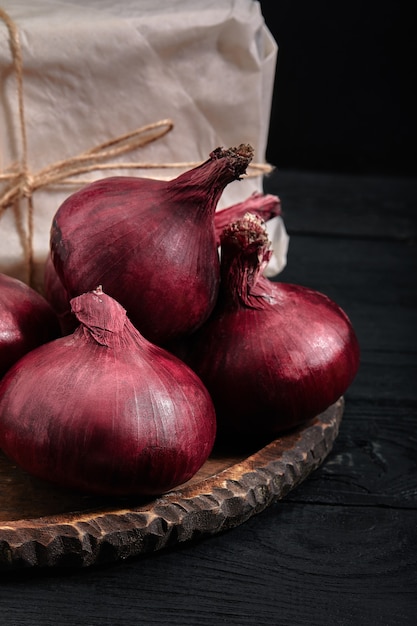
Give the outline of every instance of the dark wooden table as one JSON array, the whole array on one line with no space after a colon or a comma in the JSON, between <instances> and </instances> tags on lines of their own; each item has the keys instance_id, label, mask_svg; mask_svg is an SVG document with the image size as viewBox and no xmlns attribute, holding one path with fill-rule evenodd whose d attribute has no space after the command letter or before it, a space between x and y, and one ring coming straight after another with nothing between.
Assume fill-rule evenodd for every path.
<instances>
[{"instance_id":1,"label":"dark wooden table","mask_svg":"<svg viewBox=\"0 0 417 626\"><path fill-rule=\"evenodd\" d=\"M355 326L362 348L362 364L356 380L347 393L345 412L337 442L324 464L286 498L229 532L138 559L84 570L6 573L0 579L0 626L89 626L164 625L197 626L225 624L235 625L322 626L404 626L417 624L417 403L416 226L417 180L277 171L265 182L266 190L281 196L287 228L291 237L288 264L280 279L309 286L326 293L344 308Z\"/></svg>"}]
</instances>

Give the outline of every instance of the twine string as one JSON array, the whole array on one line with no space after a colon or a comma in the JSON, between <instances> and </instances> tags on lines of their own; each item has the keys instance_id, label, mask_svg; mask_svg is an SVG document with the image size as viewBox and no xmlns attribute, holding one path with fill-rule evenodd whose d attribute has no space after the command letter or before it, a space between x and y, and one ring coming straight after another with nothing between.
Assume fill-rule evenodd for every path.
<instances>
[{"instance_id":1,"label":"twine string","mask_svg":"<svg viewBox=\"0 0 417 626\"><path fill-rule=\"evenodd\" d=\"M157 140L172 130L174 125L171 120L167 119L148 124L126 134L101 144L83 153L63 160L57 161L34 173L29 172L27 167L24 167L23 158L16 171L0 174L0 180L11 181L8 187L0 197L0 214L17 199L23 197L30 198L34 192L38 189L62 182L71 182L67 179L80 174L101 169L121 169L129 166L139 167L136 163L125 164L121 163L105 164L100 161L116 157L126 152L131 151ZM72 182L74 184L80 184L79 180ZM145 163L144 166L151 165Z\"/></svg>"},{"instance_id":2,"label":"twine string","mask_svg":"<svg viewBox=\"0 0 417 626\"><path fill-rule=\"evenodd\" d=\"M34 215L33 195L36 190L58 184L80 185L92 181L72 178L93 171L113 169L185 169L197 166L202 162L193 161L170 163L136 162L120 163L108 163L104 162L135 150L160 139L173 129L174 123L169 119L163 119L140 127L132 131L110 139L84 152L72 157L57 161L35 172L30 171L28 165L28 146L24 105L23 76L23 59L20 38L16 24L0 6L0 18L5 23L8 30L17 91L21 148L21 154L19 162L8 168L8 171L0 172L0 183L5 181L6 187L0 194L0 218L7 207L14 210L17 228L24 250L29 285L33 282L34 259L33 250ZM269 164L259 163L250 163L246 177L255 177L269 172L273 169ZM21 198L26 198L28 208L26 215L26 235L20 205Z\"/></svg>"}]
</instances>

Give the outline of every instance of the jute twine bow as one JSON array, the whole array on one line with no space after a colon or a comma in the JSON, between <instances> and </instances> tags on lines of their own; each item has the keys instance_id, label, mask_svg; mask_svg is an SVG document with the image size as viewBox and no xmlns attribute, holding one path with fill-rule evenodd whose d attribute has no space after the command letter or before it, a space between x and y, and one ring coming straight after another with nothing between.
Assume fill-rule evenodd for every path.
<instances>
[{"instance_id":1,"label":"jute twine bow","mask_svg":"<svg viewBox=\"0 0 417 626\"><path fill-rule=\"evenodd\" d=\"M23 91L23 60L19 34L16 24L4 10L0 7L0 19L6 24L9 34L13 65L16 79L21 147L21 156L19 162L10 167L6 172L0 173L0 182L5 181L7 186L0 194L0 219L6 209L13 208L17 227L24 251L28 283L33 285L34 261L33 241L34 225L34 214L33 195L36 190L56 184L69 184L78 186L92 181L76 179L72 181L72 177L88 172L109 169L185 169L197 166L200 162L153 163L149 162L107 163L103 162L126 153L133 151L163 137L173 129L174 123L169 119L164 119L140 127L130 132L111 139L75 156L55 162L35 172L30 171L28 165L28 147L25 118ZM250 163L246 177L255 177L269 172L273 169L270 165L261 163ZM25 230L20 201L26 198L27 205Z\"/></svg>"}]
</instances>

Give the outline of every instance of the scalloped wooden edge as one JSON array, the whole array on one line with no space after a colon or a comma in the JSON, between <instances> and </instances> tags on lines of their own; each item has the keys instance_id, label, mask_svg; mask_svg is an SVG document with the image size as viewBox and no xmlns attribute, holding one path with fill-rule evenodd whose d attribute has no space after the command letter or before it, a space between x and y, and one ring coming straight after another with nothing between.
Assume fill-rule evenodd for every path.
<instances>
[{"instance_id":1,"label":"scalloped wooden edge","mask_svg":"<svg viewBox=\"0 0 417 626\"><path fill-rule=\"evenodd\" d=\"M321 464L329 453L337 436L344 409L344 401L341 397L335 404L306 425L277 439L243 461L198 482L171 492L137 508L100 511L82 511L69 514L0 523L0 571L34 568L83 567L117 561L150 553L185 542L219 533L237 526L282 498Z\"/></svg>"}]
</instances>

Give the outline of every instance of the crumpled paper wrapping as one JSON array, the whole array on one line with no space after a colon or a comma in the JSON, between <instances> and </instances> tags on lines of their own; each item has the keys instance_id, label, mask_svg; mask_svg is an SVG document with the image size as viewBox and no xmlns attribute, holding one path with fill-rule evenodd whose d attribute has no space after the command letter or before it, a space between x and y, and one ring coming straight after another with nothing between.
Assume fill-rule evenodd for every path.
<instances>
[{"instance_id":1,"label":"crumpled paper wrapping","mask_svg":"<svg viewBox=\"0 0 417 626\"><path fill-rule=\"evenodd\" d=\"M250 143L255 149L254 162L264 164L277 53L277 46L265 25L258 2L251 0L121 0L115 4L112 0L3 0L1 7L17 27L21 48L27 171L31 174L53 163L70 158L138 127L169 118L173 123L172 130L154 142L111 160L112 170L93 170L67 181L32 190L33 218L31 236L35 288L42 283L42 269L49 247L49 234L52 217L63 200L86 181L117 174L172 178L189 167L184 165L204 161L214 148ZM0 19L0 173L10 173L22 160L21 123L17 85L9 31ZM29 237L24 197L17 204L3 209L0 219L0 270L28 282L25 243ZM249 177L228 185L217 209L239 202L255 191L262 191L262 174L254 170ZM278 246L270 273L277 273L285 265L288 240L282 220L276 217L268 227ZM127 162L159 165L151 169L128 169L122 166ZM158 167L178 163L180 167ZM0 181L0 192L7 182Z\"/></svg>"}]
</instances>

